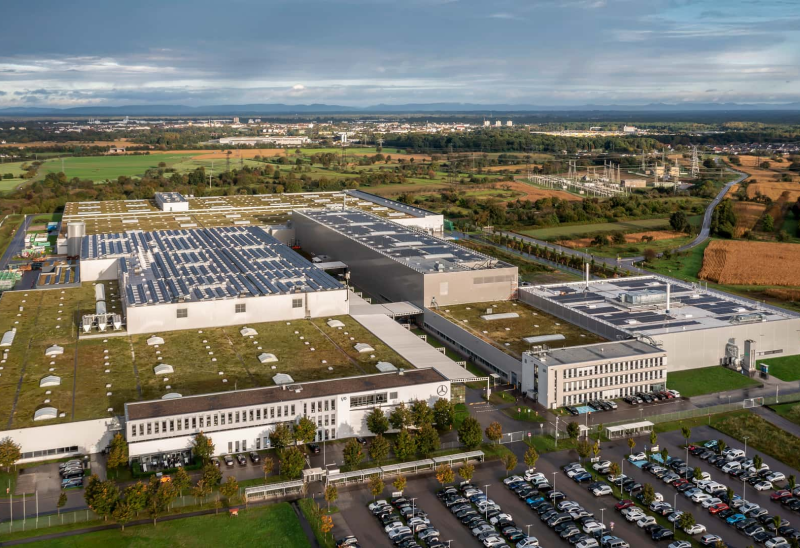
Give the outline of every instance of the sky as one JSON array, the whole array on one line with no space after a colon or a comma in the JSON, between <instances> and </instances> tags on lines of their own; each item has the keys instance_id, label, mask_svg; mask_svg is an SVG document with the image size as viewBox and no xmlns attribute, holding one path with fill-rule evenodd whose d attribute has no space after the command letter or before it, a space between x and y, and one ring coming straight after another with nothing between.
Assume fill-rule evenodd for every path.
<instances>
[{"instance_id":1,"label":"sky","mask_svg":"<svg viewBox=\"0 0 800 548\"><path fill-rule=\"evenodd\" d=\"M0 107L180 104L189 106L267 103L307 104L316 103L356 106L438 102L553 106L701 102L780 103L800 101L800 0L176 0L95 1L3 0L0 34Z\"/></svg>"}]
</instances>

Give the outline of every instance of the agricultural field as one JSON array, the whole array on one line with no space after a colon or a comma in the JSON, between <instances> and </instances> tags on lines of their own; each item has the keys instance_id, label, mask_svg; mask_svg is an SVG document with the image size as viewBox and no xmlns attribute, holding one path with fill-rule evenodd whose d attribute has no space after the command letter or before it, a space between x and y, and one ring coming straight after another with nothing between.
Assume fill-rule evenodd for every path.
<instances>
[{"instance_id":1,"label":"agricultural field","mask_svg":"<svg viewBox=\"0 0 800 548\"><path fill-rule=\"evenodd\" d=\"M567 240L588 237L602 233L607 234L615 232L635 232L669 230L669 223L667 219L642 219L628 221L582 224L563 225L552 227L523 230L519 233L538 239L549 241Z\"/></svg>"},{"instance_id":2,"label":"agricultural field","mask_svg":"<svg viewBox=\"0 0 800 548\"><path fill-rule=\"evenodd\" d=\"M25 172L22 168L22 166L30 162L10 162L0 164L0 177L6 174L10 173L15 177L11 179L0 178L0 193L7 192L15 188L27 180L22 178L22 176Z\"/></svg>"},{"instance_id":3,"label":"agricultural field","mask_svg":"<svg viewBox=\"0 0 800 548\"><path fill-rule=\"evenodd\" d=\"M733 208L736 215L736 221L735 233L736 237L740 237L746 232L754 229L761 218L764 214L767 208L765 204L753 202L743 202L739 201L734 203Z\"/></svg>"},{"instance_id":4,"label":"agricultural field","mask_svg":"<svg viewBox=\"0 0 800 548\"><path fill-rule=\"evenodd\" d=\"M703 265L698 277L722 284L760 285L800 286L800 253L794 244L741 241L731 241L715 240L705 249L703 260Z\"/></svg>"},{"instance_id":5,"label":"agricultural field","mask_svg":"<svg viewBox=\"0 0 800 548\"><path fill-rule=\"evenodd\" d=\"M439 308L436 312L467 331L510 355L520 358L522 353L532 346L521 339L526 337L561 334L566 339L548 343L553 347L585 345L604 341L605 339L520 302L506 301L498 301L467 305L453 305ZM487 314L487 309L492 309L492 314L515 313L519 315L515 318L490 320L481 319L481 316Z\"/></svg>"},{"instance_id":6,"label":"agricultural field","mask_svg":"<svg viewBox=\"0 0 800 548\"><path fill-rule=\"evenodd\" d=\"M750 155L740 155L739 158L741 165L734 165L733 167L738 170L749 174L753 178L759 182L772 182L781 181L783 174L794 175L787 170L791 163L787 158L779 162L767 157L758 157ZM769 167L760 167L765 162L769 163Z\"/></svg>"},{"instance_id":7,"label":"agricultural field","mask_svg":"<svg viewBox=\"0 0 800 548\"><path fill-rule=\"evenodd\" d=\"M193 156L191 154L179 153L155 155L118 155L83 157L73 157L63 158L63 164L66 175L70 179L74 177L100 182L121 176L140 177L149 169L157 169L160 162L165 162L168 168ZM39 170L39 175L62 172L62 159L58 158L46 161Z\"/></svg>"}]
</instances>

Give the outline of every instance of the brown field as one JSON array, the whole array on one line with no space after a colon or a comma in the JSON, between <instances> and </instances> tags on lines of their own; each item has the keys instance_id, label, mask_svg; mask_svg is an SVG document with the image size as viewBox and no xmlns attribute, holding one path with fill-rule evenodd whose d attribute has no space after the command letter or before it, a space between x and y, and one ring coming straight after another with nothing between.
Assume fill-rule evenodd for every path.
<instances>
[{"instance_id":1,"label":"brown field","mask_svg":"<svg viewBox=\"0 0 800 548\"><path fill-rule=\"evenodd\" d=\"M519 164L517 165L510 165L492 166L484 168L484 171L489 172L501 172L512 171L510 172L522 171L524 172L527 168L526 164ZM542 167L531 163L531 168L538 167Z\"/></svg>"},{"instance_id":2,"label":"brown field","mask_svg":"<svg viewBox=\"0 0 800 548\"><path fill-rule=\"evenodd\" d=\"M764 291L766 295L780 299L786 301L792 301L790 302L800 301L800 289L787 289L771 288Z\"/></svg>"},{"instance_id":3,"label":"brown field","mask_svg":"<svg viewBox=\"0 0 800 548\"><path fill-rule=\"evenodd\" d=\"M748 230L752 230L764 213L767 205L753 202L735 202L733 207L737 218L736 237L740 237Z\"/></svg>"},{"instance_id":4,"label":"brown field","mask_svg":"<svg viewBox=\"0 0 800 548\"><path fill-rule=\"evenodd\" d=\"M770 182L766 183L758 182L750 184L747 188L747 192L748 198L753 199L759 194L767 196L773 200L777 200L781 198L784 192L788 192L788 200L795 201L800 195L800 184L787 182Z\"/></svg>"},{"instance_id":5,"label":"brown field","mask_svg":"<svg viewBox=\"0 0 800 548\"><path fill-rule=\"evenodd\" d=\"M75 141L61 142L43 141L31 143L10 143L0 144L0 147L29 148L41 148L53 146L104 146L125 147L133 144L124 139L114 141L93 141L89 142ZM143 145L135 145L139 147Z\"/></svg>"},{"instance_id":6,"label":"brown field","mask_svg":"<svg viewBox=\"0 0 800 548\"><path fill-rule=\"evenodd\" d=\"M686 234L678 232L663 230L665 231L653 231L625 234L625 243L639 243L643 241L642 238L646 236L651 236L653 240L665 240L685 237ZM577 249L580 248L590 247L592 242L592 238L582 238L573 240L559 241L558 243L563 246Z\"/></svg>"},{"instance_id":7,"label":"brown field","mask_svg":"<svg viewBox=\"0 0 800 548\"><path fill-rule=\"evenodd\" d=\"M583 200L581 197L564 191L545 189L538 188L520 181L509 181L500 183L498 188L507 188L523 194L511 201L518 199L535 201L544 198L550 198L554 197L562 200L577 201Z\"/></svg>"},{"instance_id":8,"label":"brown field","mask_svg":"<svg viewBox=\"0 0 800 548\"><path fill-rule=\"evenodd\" d=\"M699 274L700 278L722 284L743 285L763 285L800 286L800 255L798 246L794 244L740 241L727 241L717 240L710 243L704 252L703 266Z\"/></svg>"},{"instance_id":9,"label":"brown field","mask_svg":"<svg viewBox=\"0 0 800 548\"><path fill-rule=\"evenodd\" d=\"M780 181L780 174L787 172L790 162L786 159L782 162L776 162L771 160L767 157L761 157L761 162L769 162L770 166L768 169L761 168L758 162L759 158L755 156L747 155L741 155L739 158L741 162L741 166L733 166L734 168L749 174L755 179L760 182Z\"/></svg>"}]
</instances>

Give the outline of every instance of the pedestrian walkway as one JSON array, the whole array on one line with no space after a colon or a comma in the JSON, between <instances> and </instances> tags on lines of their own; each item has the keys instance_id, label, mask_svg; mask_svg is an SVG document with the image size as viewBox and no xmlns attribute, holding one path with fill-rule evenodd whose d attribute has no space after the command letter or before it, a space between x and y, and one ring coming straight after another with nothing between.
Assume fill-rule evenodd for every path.
<instances>
[{"instance_id":1,"label":"pedestrian walkway","mask_svg":"<svg viewBox=\"0 0 800 548\"><path fill-rule=\"evenodd\" d=\"M797 424L779 415L767 407L759 407L752 409L752 412L760 416L777 427L795 436L800 437L800 425Z\"/></svg>"}]
</instances>

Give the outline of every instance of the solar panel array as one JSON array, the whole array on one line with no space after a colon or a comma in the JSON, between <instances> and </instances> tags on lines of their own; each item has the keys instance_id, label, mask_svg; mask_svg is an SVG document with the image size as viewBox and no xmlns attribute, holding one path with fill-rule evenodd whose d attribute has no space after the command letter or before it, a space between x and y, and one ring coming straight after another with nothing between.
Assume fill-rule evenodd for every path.
<instances>
[{"instance_id":1,"label":"solar panel array","mask_svg":"<svg viewBox=\"0 0 800 548\"><path fill-rule=\"evenodd\" d=\"M197 301L343 289L338 282L258 227L224 227L211 229L158 231L154 232L131 231L124 234L90 236L94 256L84 255L84 260L118 257L128 307L182 301ZM114 236L106 242L106 236Z\"/></svg>"}]
</instances>

